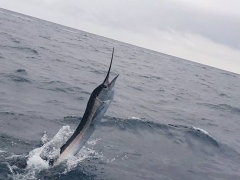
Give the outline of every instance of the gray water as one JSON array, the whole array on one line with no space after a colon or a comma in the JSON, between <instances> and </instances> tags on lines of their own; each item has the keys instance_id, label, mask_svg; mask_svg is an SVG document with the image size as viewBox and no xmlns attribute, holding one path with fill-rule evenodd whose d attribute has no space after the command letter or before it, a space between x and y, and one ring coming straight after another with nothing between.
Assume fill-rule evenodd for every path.
<instances>
[{"instance_id":1,"label":"gray water","mask_svg":"<svg viewBox=\"0 0 240 180\"><path fill-rule=\"evenodd\" d=\"M72 179L129 179L134 180L143 179L160 180L214 180L227 179L235 180L240 179L240 75L210 67L113 40L16 13L0 9L0 179ZM39 157L41 153L48 153L59 148L73 132L79 123L84 112L89 97L93 89L103 81L107 72L111 56L112 46L116 49L110 79L116 74L120 74L116 84L115 98L102 121L86 145L76 156L61 164L51 167ZM19 164L26 161L28 165L26 169L19 168Z\"/></svg>"}]
</instances>

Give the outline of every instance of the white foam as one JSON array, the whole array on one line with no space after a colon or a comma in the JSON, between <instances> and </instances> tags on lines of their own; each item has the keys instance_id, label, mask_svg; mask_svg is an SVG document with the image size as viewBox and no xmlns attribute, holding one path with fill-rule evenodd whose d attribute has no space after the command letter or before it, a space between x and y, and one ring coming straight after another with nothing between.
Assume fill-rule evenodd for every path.
<instances>
[{"instance_id":1,"label":"white foam","mask_svg":"<svg viewBox=\"0 0 240 180\"><path fill-rule=\"evenodd\" d=\"M0 153L5 153L6 151L0 149Z\"/></svg>"},{"instance_id":2,"label":"white foam","mask_svg":"<svg viewBox=\"0 0 240 180\"><path fill-rule=\"evenodd\" d=\"M67 29L61 29L61 30L72 33L77 34L78 34L78 32L69 30Z\"/></svg>"},{"instance_id":3,"label":"white foam","mask_svg":"<svg viewBox=\"0 0 240 180\"><path fill-rule=\"evenodd\" d=\"M92 145L96 145L96 144L100 139L101 141L101 138L97 138L99 139L89 140L87 143L87 144Z\"/></svg>"},{"instance_id":4,"label":"white foam","mask_svg":"<svg viewBox=\"0 0 240 180\"><path fill-rule=\"evenodd\" d=\"M132 117L130 118L127 119L139 120L142 118L139 117Z\"/></svg>"},{"instance_id":5,"label":"white foam","mask_svg":"<svg viewBox=\"0 0 240 180\"><path fill-rule=\"evenodd\" d=\"M43 137L41 139L42 143L44 144L48 142L49 140L48 136L47 135L45 130Z\"/></svg>"},{"instance_id":6,"label":"white foam","mask_svg":"<svg viewBox=\"0 0 240 180\"><path fill-rule=\"evenodd\" d=\"M6 159L13 159L18 157L22 157L24 155L18 155L12 154L12 155L5 158Z\"/></svg>"},{"instance_id":7,"label":"white foam","mask_svg":"<svg viewBox=\"0 0 240 180\"><path fill-rule=\"evenodd\" d=\"M201 132L204 134L209 135L209 134L206 130L196 127L192 127L192 128Z\"/></svg>"},{"instance_id":8,"label":"white foam","mask_svg":"<svg viewBox=\"0 0 240 180\"><path fill-rule=\"evenodd\" d=\"M62 173L64 174L72 170L73 169L81 162L85 159L91 157L100 158L104 157L103 156L99 154L95 151L93 149L87 148L84 146L81 150L76 156L72 156L71 158L68 158L66 164L67 166L64 172Z\"/></svg>"}]
</instances>

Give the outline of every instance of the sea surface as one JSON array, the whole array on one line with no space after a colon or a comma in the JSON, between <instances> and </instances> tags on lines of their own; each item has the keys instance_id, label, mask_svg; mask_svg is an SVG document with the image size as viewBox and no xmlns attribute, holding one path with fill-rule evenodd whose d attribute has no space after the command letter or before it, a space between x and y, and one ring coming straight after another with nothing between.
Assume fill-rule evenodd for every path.
<instances>
[{"instance_id":1,"label":"sea surface","mask_svg":"<svg viewBox=\"0 0 240 180\"><path fill-rule=\"evenodd\" d=\"M5 10L0 9L0 180L51 180L55 179L64 180L121 180L215 180L240 180L240 75L199 64L168 55L127 44L81 31ZM115 54L110 79L116 75L120 74L115 87L115 98L102 121L85 146L77 155L58 165L49 167L47 162L41 159L40 155L46 155L58 150L77 127L85 110L88 99L93 89L103 81L107 72L113 47L115 47ZM27 161L27 168L21 167Z\"/></svg>"}]
</instances>

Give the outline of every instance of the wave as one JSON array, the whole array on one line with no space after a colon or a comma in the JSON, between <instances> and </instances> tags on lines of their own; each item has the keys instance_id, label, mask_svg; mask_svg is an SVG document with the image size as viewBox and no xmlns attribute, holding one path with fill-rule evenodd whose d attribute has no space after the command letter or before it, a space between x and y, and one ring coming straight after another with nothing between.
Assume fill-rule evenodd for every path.
<instances>
[{"instance_id":1,"label":"wave","mask_svg":"<svg viewBox=\"0 0 240 180\"><path fill-rule=\"evenodd\" d=\"M123 131L125 134L130 132L129 136L137 136L134 141L139 141L138 144L141 144L142 140L140 134L147 137L151 134L157 139L165 137L169 139L174 143L183 143L188 145L189 149L198 156L204 156L205 159L207 155L213 156L220 153L239 160L240 155L230 147L220 142L210 135L210 133L203 129L197 127L174 124L167 124L150 121L146 119L137 117L126 118L119 118L106 116L103 121L99 124L100 128L105 128L107 133L109 127L115 131ZM42 179L44 173L52 173L56 178L74 170L80 163L89 158L102 159L107 159L106 164L110 160L91 148L87 148L89 146L94 147L100 139L91 139L87 143L87 147L86 146L74 157L70 158L63 163L50 167L49 167L47 159L54 158L60 154L59 149L73 133L75 129L71 129L69 125L64 125L53 138L49 138L46 132L43 135L41 139L41 145L35 145L36 148L30 151L28 155L24 154L20 155L11 155L6 158L9 170L8 172L11 173L11 178L15 180L24 179L37 179L40 175ZM74 116L67 116L63 118L61 123L68 124L78 124L81 118ZM1 141L7 138L3 135L1 135ZM20 166L26 166L26 169L21 169ZM2 149L0 153L4 153L5 149Z\"/></svg>"},{"instance_id":2,"label":"wave","mask_svg":"<svg viewBox=\"0 0 240 180\"><path fill-rule=\"evenodd\" d=\"M22 69L17 69L16 72L18 73L22 73L26 75L27 74L26 70Z\"/></svg>"},{"instance_id":3,"label":"wave","mask_svg":"<svg viewBox=\"0 0 240 180\"><path fill-rule=\"evenodd\" d=\"M69 32L74 34L78 34L80 32L70 30L68 29L60 29L63 31Z\"/></svg>"},{"instance_id":4,"label":"wave","mask_svg":"<svg viewBox=\"0 0 240 180\"><path fill-rule=\"evenodd\" d=\"M195 152L201 151L210 155L213 155L215 151L223 154L229 153L238 156L240 156L237 151L225 144L220 142L212 136L211 137L210 133L203 129L198 127L190 126L175 124L167 124L150 121L146 119L142 118L134 117L125 119L121 118L106 116L99 125L100 128L110 128L115 131L124 131L131 134L129 136L133 135L142 136L147 136L150 134L156 135L163 136L169 139L173 142L181 141L181 142L185 143ZM81 119L81 118L74 116L67 116L62 119L61 124L73 124L77 126Z\"/></svg>"},{"instance_id":5,"label":"wave","mask_svg":"<svg viewBox=\"0 0 240 180\"><path fill-rule=\"evenodd\" d=\"M151 75L140 75L140 77L147 78L148 79L152 79L161 80L162 78L157 76Z\"/></svg>"},{"instance_id":6,"label":"wave","mask_svg":"<svg viewBox=\"0 0 240 180\"><path fill-rule=\"evenodd\" d=\"M229 72L221 72L221 74L229 76L236 78L238 77L233 73Z\"/></svg>"},{"instance_id":7,"label":"wave","mask_svg":"<svg viewBox=\"0 0 240 180\"><path fill-rule=\"evenodd\" d=\"M14 14L10 13L7 15L10 15L17 18L28 21L31 21L32 23L33 19L29 18L25 15L23 16L19 14Z\"/></svg>"},{"instance_id":8,"label":"wave","mask_svg":"<svg viewBox=\"0 0 240 180\"><path fill-rule=\"evenodd\" d=\"M82 88L75 86L71 86L70 84L60 81L51 81L47 82L44 82L44 85L38 88L43 89L45 89L57 92L68 93L66 94L76 93L80 94L81 93L85 93L89 94L89 93L82 90Z\"/></svg>"},{"instance_id":9,"label":"wave","mask_svg":"<svg viewBox=\"0 0 240 180\"><path fill-rule=\"evenodd\" d=\"M211 108L216 109L223 111L230 111L230 112L239 114L240 112L240 108L232 106L228 104L218 104L218 105L206 103L198 103L199 105L203 105Z\"/></svg>"},{"instance_id":10,"label":"wave","mask_svg":"<svg viewBox=\"0 0 240 180\"><path fill-rule=\"evenodd\" d=\"M39 55L39 52L38 51L34 49L29 47L19 46L6 46L0 45L1 48L3 49L7 49L13 51L11 50L16 50L26 53L31 53L35 55Z\"/></svg>"},{"instance_id":11,"label":"wave","mask_svg":"<svg viewBox=\"0 0 240 180\"><path fill-rule=\"evenodd\" d=\"M101 127L112 127L115 129L122 131L135 132L148 131L149 133L170 134L174 131L176 131L184 133L189 133L196 137L201 137L201 138L206 140L211 141L214 146L219 146L219 142L212 137L206 130L197 127L181 125L173 124L165 124L151 121L147 120L144 118L133 117L125 119L123 118L119 118L107 116L105 116L104 120L98 125ZM73 124L78 124L81 120L81 118L74 116L65 116L61 122Z\"/></svg>"},{"instance_id":12,"label":"wave","mask_svg":"<svg viewBox=\"0 0 240 180\"><path fill-rule=\"evenodd\" d=\"M49 36L38 36L44 39L51 40L51 37Z\"/></svg>"},{"instance_id":13,"label":"wave","mask_svg":"<svg viewBox=\"0 0 240 180\"><path fill-rule=\"evenodd\" d=\"M227 94L221 93L220 92L219 96L230 98L229 97Z\"/></svg>"},{"instance_id":14,"label":"wave","mask_svg":"<svg viewBox=\"0 0 240 180\"><path fill-rule=\"evenodd\" d=\"M29 83L29 84L33 82L27 77L28 73L27 74L26 70L22 69L18 69L13 73L1 73L1 75L5 77L5 78L18 83Z\"/></svg>"},{"instance_id":15,"label":"wave","mask_svg":"<svg viewBox=\"0 0 240 180\"><path fill-rule=\"evenodd\" d=\"M27 83L31 84L32 83L30 79L26 77L24 77L19 74L20 75L14 74L8 74L4 76L10 79L10 80L18 83ZM24 74L24 72L21 73Z\"/></svg>"},{"instance_id":16,"label":"wave","mask_svg":"<svg viewBox=\"0 0 240 180\"><path fill-rule=\"evenodd\" d=\"M0 35L3 35L4 37L8 37L10 41L14 42L12 43L20 44L21 43L20 40L5 32L1 32ZM3 45L3 47L4 47L4 46ZM6 45L6 47L7 47L7 46Z\"/></svg>"},{"instance_id":17,"label":"wave","mask_svg":"<svg viewBox=\"0 0 240 180\"><path fill-rule=\"evenodd\" d=\"M133 134L145 136L150 133L154 135L159 134L160 136L164 136L169 139L174 143L179 141L187 144L192 149L193 153L201 154L204 156L207 154L212 156L216 154L226 155L240 160L240 154L233 148L224 143L219 141L213 137L210 133L203 129L198 127L189 126L176 124L166 124L150 121L143 118L129 118L125 119L121 118L114 118L106 116L104 121L99 124L100 127L111 127L111 129L123 131ZM77 122L72 116L72 121L76 123ZM200 151L203 153L198 153Z\"/></svg>"},{"instance_id":18,"label":"wave","mask_svg":"<svg viewBox=\"0 0 240 180\"><path fill-rule=\"evenodd\" d=\"M151 121L147 120L144 118L133 117L125 119L123 118L119 118L107 116L105 116L104 120L98 125L101 127L110 127L121 131L125 131L136 134L142 133L144 131L145 134L147 130L147 132L153 134L159 133L158 134L166 136L173 139L178 138L181 134L184 138L186 134L196 139L202 138L201 139L206 142L209 142L212 146L219 147L221 146L219 142L216 140L205 130L197 127L181 125L173 124L165 124ZM76 124L76 125L80 122L81 118L73 116L67 116L61 121L65 123Z\"/></svg>"}]
</instances>

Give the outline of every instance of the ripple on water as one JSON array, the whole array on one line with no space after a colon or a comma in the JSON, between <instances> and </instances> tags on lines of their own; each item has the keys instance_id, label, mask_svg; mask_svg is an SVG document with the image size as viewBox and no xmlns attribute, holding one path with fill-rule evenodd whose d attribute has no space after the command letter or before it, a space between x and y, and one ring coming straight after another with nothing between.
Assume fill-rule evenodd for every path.
<instances>
[{"instance_id":1,"label":"ripple on water","mask_svg":"<svg viewBox=\"0 0 240 180\"><path fill-rule=\"evenodd\" d=\"M7 77L12 81L19 83L27 83L31 84L32 83L31 80L26 77L19 76L14 74L7 75Z\"/></svg>"},{"instance_id":2,"label":"ripple on water","mask_svg":"<svg viewBox=\"0 0 240 180\"><path fill-rule=\"evenodd\" d=\"M0 45L1 49L8 50L12 52L14 52L14 50L16 51L20 51L21 53L25 53L30 54L28 53L35 55L39 55L38 51L34 49L29 47L17 46L6 46Z\"/></svg>"}]
</instances>

